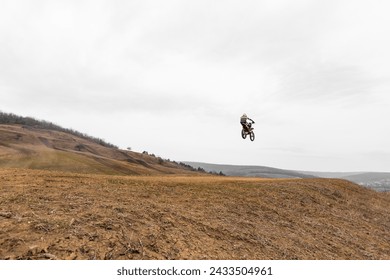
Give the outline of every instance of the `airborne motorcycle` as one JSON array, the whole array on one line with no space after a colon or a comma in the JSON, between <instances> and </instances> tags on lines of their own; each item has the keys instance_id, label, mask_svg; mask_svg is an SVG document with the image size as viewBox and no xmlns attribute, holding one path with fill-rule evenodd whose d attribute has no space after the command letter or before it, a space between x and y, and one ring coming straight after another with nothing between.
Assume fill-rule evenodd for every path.
<instances>
[{"instance_id":1,"label":"airborne motorcycle","mask_svg":"<svg viewBox=\"0 0 390 280\"><path fill-rule=\"evenodd\" d=\"M251 126L256 122L252 121L245 124L242 129L241 134L243 139L246 139L247 135L249 135L251 141L254 141L255 137L255 135L253 131L255 129Z\"/></svg>"}]
</instances>

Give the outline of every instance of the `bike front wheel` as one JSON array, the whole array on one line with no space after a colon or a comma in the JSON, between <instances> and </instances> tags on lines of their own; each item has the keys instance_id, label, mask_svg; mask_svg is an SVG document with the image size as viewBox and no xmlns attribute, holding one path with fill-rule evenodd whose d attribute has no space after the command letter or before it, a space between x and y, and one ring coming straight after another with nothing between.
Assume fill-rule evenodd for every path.
<instances>
[{"instance_id":1,"label":"bike front wheel","mask_svg":"<svg viewBox=\"0 0 390 280\"><path fill-rule=\"evenodd\" d=\"M255 135L253 131L250 133L250 140L253 141L255 140Z\"/></svg>"}]
</instances>

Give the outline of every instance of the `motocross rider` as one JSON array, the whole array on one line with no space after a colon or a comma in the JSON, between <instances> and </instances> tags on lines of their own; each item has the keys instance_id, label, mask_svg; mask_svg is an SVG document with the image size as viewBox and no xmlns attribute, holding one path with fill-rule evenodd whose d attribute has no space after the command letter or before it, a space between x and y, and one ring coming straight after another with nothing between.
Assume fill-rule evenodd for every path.
<instances>
[{"instance_id":1,"label":"motocross rider","mask_svg":"<svg viewBox=\"0 0 390 280\"><path fill-rule=\"evenodd\" d=\"M240 122L244 129L248 132L250 132L249 125L250 124L246 121L250 120L252 123L256 123L253 120L248 117L247 116L245 113L241 116L240 121Z\"/></svg>"}]
</instances>

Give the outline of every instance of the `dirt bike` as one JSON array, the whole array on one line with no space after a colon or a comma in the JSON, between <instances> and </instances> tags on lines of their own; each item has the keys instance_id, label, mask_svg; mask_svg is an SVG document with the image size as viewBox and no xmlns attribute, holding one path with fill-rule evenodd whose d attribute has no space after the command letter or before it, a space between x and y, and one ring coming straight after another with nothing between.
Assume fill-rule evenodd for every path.
<instances>
[{"instance_id":1,"label":"dirt bike","mask_svg":"<svg viewBox=\"0 0 390 280\"><path fill-rule=\"evenodd\" d=\"M248 134L250 136L250 140L253 141L254 141L255 137L254 131L253 133L254 128L252 128L252 124L256 123L253 120L250 124L250 122L245 125L246 126L242 128L241 135L243 139L247 139L246 138Z\"/></svg>"}]
</instances>

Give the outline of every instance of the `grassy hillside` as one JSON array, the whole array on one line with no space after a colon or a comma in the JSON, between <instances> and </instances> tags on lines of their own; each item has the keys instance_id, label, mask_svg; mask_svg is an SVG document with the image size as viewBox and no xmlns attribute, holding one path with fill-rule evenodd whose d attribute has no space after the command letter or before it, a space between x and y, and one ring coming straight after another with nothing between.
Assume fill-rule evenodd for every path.
<instances>
[{"instance_id":1,"label":"grassy hillside","mask_svg":"<svg viewBox=\"0 0 390 280\"><path fill-rule=\"evenodd\" d=\"M176 175L154 176L113 176L16 169L0 169L0 259L385 259L390 260L390 197L388 193L377 193L344 180L332 179L271 179Z\"/></svg>"},{"instance_id":2,"label":"grassy hillside","mask_svg":"<svg viewBox=\"0 0 390 280\"><path fill-rule=\"evenodd\" d=\"M173 162L165 161L159 158L145 154L121 150L116 148L101 144L84 137L79 137L73 134L66 132L33 127L24 125L17 125L0 125L0 167L26 168L37 169L67 171L74 172L104 174L119 175L134 175L188 173L192 170Z\"/></svg>"},{"instance_id":3,"label":"grassy hillside","mask_svg":"<svg viewBox=\"0 0 390 280\"><path fill-rule=\"evenodd\" d=\"M114 148L118 148L118 147L99 138L87 135L87 134L71 129L64 128L51 122L43 120L38 120L34 118L30 117L26 117L15 115L16 114L1 112L0 110L0 124L7 125L20 125L24 127L32 127L32 128L48 130L52 131L65 132L66 134L70 134L79 137L106 147Z\"/></svg>"}]
</instances>

